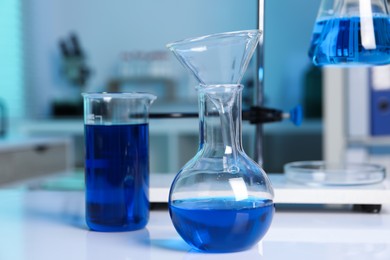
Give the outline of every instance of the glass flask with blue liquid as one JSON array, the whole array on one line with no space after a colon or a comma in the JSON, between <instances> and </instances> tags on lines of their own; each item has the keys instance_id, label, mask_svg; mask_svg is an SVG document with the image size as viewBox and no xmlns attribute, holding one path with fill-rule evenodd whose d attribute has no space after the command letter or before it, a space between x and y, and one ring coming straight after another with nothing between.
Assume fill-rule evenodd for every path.
<instances>
[{"instance_id":1,"label":"glass flask with blue liquid","mask_svg":"<svg viewBox=\"0 0 390 260\"><path fill-rule=\"evenodd\" d=\"M330 65L341 66L370 65L382 65L390 63L390 19L388 7L386 0L322 0L319 11L313 31L309 55L315 65L320 66L326 66Z\"/></svg>"},{"instance_id":2,"label":"glass flask with blue liquid","mask_svg":"<svg viewBox=\"0 0 390 260\"><path fill-rule=\"evenodd\" d=\"M273 189L266 174L259 165L246 155L242 147L241 138L241 94L243 87L240 82L261 36L261 32L257 30L251 30L217 34L190 39L172 43L167 46L176 56L182 64L192 72L199 82L197 89L199 101L199 129L200 140L198 152L179 172L172 183L169 198L169 211L174 226L182 238L195 249L206 252L230 252L246 250L256 244L263 238L270 226L274 215Z\"/></svg>"}]
</instances>

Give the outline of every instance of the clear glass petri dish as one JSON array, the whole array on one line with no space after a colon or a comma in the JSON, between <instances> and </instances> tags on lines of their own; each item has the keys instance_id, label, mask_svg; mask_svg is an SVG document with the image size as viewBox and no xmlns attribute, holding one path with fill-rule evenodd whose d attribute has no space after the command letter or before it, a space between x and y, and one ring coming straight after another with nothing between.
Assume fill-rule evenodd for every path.
<instances>
[{"instance_id":1,"label":"clear glass petri dish","mask_svg":"<svg viewBox=\"0 0 390 260\"><path fill-rule=\"evenodd\" d=\"M386 171L384 167L379 165L366 163L356 163L334 164L327 163L323 161L301 161L299 162L293 162L285 164L284 169L285 175L288 180L294 182L307 185L343 186L344 185L366 185L380 183L385 179Z\"/></svg>"}]
</instances>

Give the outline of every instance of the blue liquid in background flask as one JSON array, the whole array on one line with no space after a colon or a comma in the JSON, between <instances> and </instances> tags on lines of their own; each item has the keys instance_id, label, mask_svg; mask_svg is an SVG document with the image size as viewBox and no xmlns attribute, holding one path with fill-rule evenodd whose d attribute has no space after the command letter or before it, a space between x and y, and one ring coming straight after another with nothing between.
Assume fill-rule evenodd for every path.
<instances>
[{"instance_id":1,"label":"blue liquid in background flask","mask_svg":"<svg viewBox=\"0 0 390 260\"><path fill-rule=\"evenodd\" d=\"M241 94L243 87L239 83L258 42L260 35L259 31L253 30L210 35L186 40L169 44L169 48L178 58L194 75L198 80L200 84L197 89L199 102L200 140L198 152L178 173L171 186L169 198L169 211L173 225L182 238L195 249L206 252L232 252L245 250L250 248L262 239L270 227L274 215L273 190L267 176L260 166L247 156L242 148L241 139Z\"/></svg>"},{"instance_id":2,"label":"blue liquid in background flask","mask_svg":"<svg viewBox=\"0 0 390 260\"><path fill-rule=\"evenodd\" d=\"M352 0L348 1L330 0L323 0L321 6L313 31L309 55L315 65L320 66L329 66L327 65L342 66L373 65L384 65L390 63L390 18L388 11L387 2L384 0Z\"/></svg>"}]
</instances>

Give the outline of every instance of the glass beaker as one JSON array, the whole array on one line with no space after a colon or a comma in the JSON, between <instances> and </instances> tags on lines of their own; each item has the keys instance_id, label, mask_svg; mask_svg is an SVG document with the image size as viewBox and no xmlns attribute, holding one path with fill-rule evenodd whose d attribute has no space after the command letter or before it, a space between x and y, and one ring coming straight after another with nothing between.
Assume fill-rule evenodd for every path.
<instances>
[{"instance_id":1,"label":"glass beaker","mask_svg":"<svg viewBox=\"0 0 390 260\"><path fill-rule=\"evenodd\" d=\"M198 152L179 172L172 183L169 198L169 210L172 221L177 231L187 243L199 250L209 252L228 252L241 251L249 248L255 244L264 236L271 224L274 212L273 196L273 190L267 176L260 166L247 156L243 150L241 140L241 92L243 88L239 83L258 42L260 35L258 30L218 34L176 42L168 45L183 64L192 71L201 84L197 87L199 100L200 140Z\"/></svg>"},{"instance_id":2,"label":"glass beaker","mask_svg":"<svg viewBox=\"0 0 390 260\"><path fill-rule=\"evenodd\" d=\"M318 15L314 27L309 51L309 55L315 65L319 66L330 65L340 65L344 66L363 65L382 65L390 63L390 19L389 12L386 0L322 0Z\"/></svg>"},{"instance_id":3,"label":"glass beaker","mask_svg":"<svg viewBox=\"0 0 390 260\"><path fill-rule=\"evenodd\" d=\"M147 224L149 217L149 132L148 123L149 107L156 98L154 95L146 93L83 93L84 103L85 162L85 173L86 221L89 228L98 231L120 231L141 229Z\"/></svg>"}]
</instances>

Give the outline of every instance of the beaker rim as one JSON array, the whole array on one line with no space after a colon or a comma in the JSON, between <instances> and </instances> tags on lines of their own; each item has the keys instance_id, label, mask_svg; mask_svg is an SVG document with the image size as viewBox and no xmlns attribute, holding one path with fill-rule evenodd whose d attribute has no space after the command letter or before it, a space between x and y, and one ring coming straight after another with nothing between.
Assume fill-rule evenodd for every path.
<instances>
[{"instance_id":1,"label":"beaker rim","mask_svg":"<svg viewBox=\"0 0 390 260\"><path fill-rule=\"evenodd\" d=\"M234 36L245 35L249 35L251 34L260 36L262 35L262 31L258 29L254 29L250 30L247 30L235 31L218 33L195 37L186 38L181 40L176 41L166 44L166 47L169 49L174 48L174 46L187 43L191 43L209 39L225 37L229 36L230 37L236 35Z\"/></svg>"},{"instance_id":2,"label":"beaker rim","mask_svg":"<svg viewBox=\"0 0 390 260\"><path fill-rule=\"evenodd\" d=\"M105 98L110 97L108 98L123 99L140 99L145 98L150 100L154 100L158 97L156 95L146 92L85 92L80 94L85 98Z\"/></svg>"}]
</instances>

